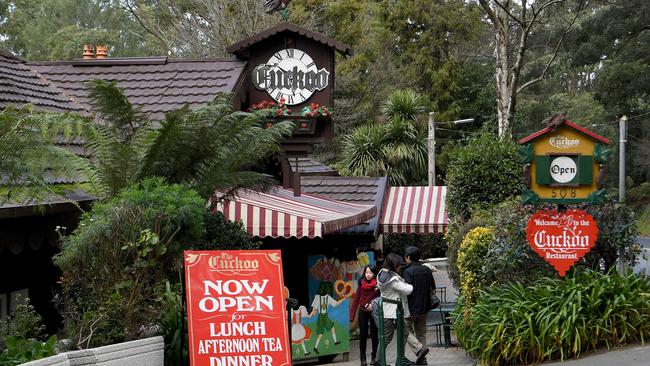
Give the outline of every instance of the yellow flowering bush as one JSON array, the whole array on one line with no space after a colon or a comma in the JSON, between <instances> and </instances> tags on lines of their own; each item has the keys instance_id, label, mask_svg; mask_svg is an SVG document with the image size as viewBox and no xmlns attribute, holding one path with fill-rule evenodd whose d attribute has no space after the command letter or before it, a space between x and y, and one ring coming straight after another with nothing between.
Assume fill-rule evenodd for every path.
<instances>
[{"instance_id":1,"label":"yellow flowering bush","mask_svg":"<svg viewBox=\"0 0 650 366\"><path fill-rule=\"evenodd\" d=\"M457 264L460 277L460 290L465 300L466 307L470 307L476 302L479 291L486 285L482 269L484 262L490 243L494 241L494 229L490 227L483 227L479 226L470 230L461 242L458 254Z\"/></svg>"}]
</instances>

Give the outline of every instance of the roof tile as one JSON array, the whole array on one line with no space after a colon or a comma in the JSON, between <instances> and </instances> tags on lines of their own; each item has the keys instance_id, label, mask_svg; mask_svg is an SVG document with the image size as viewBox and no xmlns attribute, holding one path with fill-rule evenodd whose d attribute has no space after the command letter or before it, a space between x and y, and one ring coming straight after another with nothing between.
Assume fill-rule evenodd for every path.
<instances>
[{"instance_id":1,"label":"roof tile","mask_svg":"<svg viewBox=\"0 0 650 366\"><path fill-rule=\"evenodd\" d=\"M369 204L374 205L378 208L377 215L364 224L358 225L348 229L340 230L339 233L350 233L378 235L378 224L386 188L386 177L380 177L376 178L368 177L349 177L327 176L301 176L301 191L306 193L318 195L328 198L356 204Z\"/></svg>"},{"instance_id":2,"label":"roof tile","mask_svg":"<svg viewBox=\"0 0 650 366\"><path fill-rule=\"evenodd\" d=\"M161 58L148 63L139 58L124 58L120 59L106 59L106 63L96 60L86 63L82 61L66 62L36 62L27 64L49 80L65 93L75 98L78 103L90 110L86 82L97 79L115 81L132 103L144 112L151 113L153 119L163 119L166 112L181 108L186 105L195 108L210 101L218 92L232 92L244 69L245 62L237 60L168 60Z\"/></svg>"},{"instance_id":3,"label":"roof tile","mask_svg":"<svg viewBox=\"0 0 650 366\"><path fill-rule=\"evenodd\" d=\"M0 110L8 105L23 105L29 103L46 110L58 112L82 112L83 108L42 77L41 75L27 67L24 61L3 52L0 55Z\"/></svg>"}]
</instances>

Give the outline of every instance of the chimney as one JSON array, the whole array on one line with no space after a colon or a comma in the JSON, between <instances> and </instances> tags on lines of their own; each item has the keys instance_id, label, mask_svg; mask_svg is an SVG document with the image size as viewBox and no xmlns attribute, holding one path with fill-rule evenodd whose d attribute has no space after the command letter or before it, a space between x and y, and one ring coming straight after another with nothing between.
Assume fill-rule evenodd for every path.
<instances>
[{"instance_id":1,"label":"chimney","mask_svg":"<svg viewBox=\"0 0 650 366\"><path fill-rule=\"evenodd\" d=\"M107 46L105 45L96 45L96 58L99 59L105 59L107 56Z\"/></svg>"},{"instance_id":2,"label":"chimney","mask_svg":"<svg viewBox=\"0 0 650 366\"><path fill-rule=\"evenodd\" d=\"M93 59L94 57L93 46L90 44L85 44L83 50L83 59Z\"/></svg>"}]
</instances>

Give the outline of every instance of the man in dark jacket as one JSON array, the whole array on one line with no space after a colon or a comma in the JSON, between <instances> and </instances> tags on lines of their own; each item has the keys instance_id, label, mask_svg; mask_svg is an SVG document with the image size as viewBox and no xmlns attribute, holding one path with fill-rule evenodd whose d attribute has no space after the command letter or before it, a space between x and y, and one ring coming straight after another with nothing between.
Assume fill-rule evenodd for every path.
<instances>
[{"instance_id":1,"label":"man in dark jacket","mask_svg":"<svg viewBox=\"0 0 650 366\"><path fill-rule=\"evenodd\" d=\"M406 325L408 332L407 343L415 350L417 358L415 364L422 365L426 365L426 359L425 357L429 350L426 346L426 322L430 298L429 291L435 290L435 284L433 278L432 271L420 262L420 252L417 247L411 246L406 248L405 253L406 267L402 270L404 280L413 286L413 291L408 297L408 303L410 316L406 321Z\"/></svg>"}]
</instances>

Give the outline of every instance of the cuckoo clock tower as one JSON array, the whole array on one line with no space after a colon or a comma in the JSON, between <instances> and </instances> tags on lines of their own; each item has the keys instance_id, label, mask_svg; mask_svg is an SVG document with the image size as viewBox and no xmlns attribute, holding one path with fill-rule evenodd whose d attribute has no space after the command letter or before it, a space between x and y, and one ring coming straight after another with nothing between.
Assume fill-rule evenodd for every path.
<instances>
[{"instance_id":1,"label":"cuckoo clock tower","mask_svg":"<svg viewBox=\"0 0 650 366\"><path fill-rule=\"evenodd\" d=\"M345 55L351 55L350 47L337 41L289 22L284 22L228 47L228 51L247 63L238 97L243 110L268 109L267 123L271 124L287 120L294 122L295 128L293 136L281 145L286 155L301 156L309 154L313 149L313 145L330 141L332 134L333 92L335 80L335 52Z\"/></svg>"}]
</instances>

